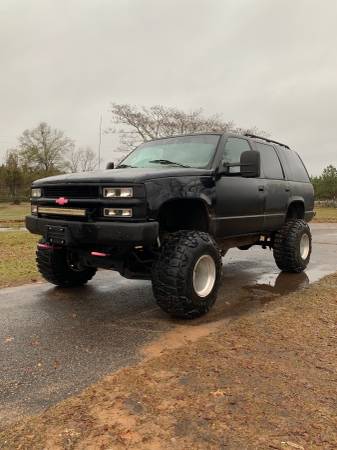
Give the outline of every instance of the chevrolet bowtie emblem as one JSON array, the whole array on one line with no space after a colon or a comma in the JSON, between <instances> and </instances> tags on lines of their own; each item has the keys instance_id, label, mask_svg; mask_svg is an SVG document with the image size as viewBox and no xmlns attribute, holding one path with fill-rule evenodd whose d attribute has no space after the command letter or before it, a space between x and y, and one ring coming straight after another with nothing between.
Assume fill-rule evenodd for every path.
<instances>
[{"instance_id":1,"label":"chevrolet bowtie emblem","mask_svg":"<svg viewBox=\"0 0 337 450\"><path fill-rule=\"evenodd\" d=\"M56 198L55 203L56 203L61 206L65 205L70 201L67 198L61 197L57 199Z\"/></svg>"}]
</instances>

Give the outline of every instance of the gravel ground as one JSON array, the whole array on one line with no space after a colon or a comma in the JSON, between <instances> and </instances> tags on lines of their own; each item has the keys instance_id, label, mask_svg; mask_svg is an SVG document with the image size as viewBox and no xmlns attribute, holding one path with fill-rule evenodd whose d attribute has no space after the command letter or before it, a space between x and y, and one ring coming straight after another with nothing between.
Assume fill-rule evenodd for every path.
<instances>
[{"instance_id":1,"label":"gravel ground","mask_svg":"<svg viewBox=\"0 0 337 450\"><path fill-rule=\"evenodd\" d=\"M210 449L337 449L337 366L336 355L337 333L337 275L332 275L301 291L281 298L276 302L267 303L260 311L243 311L225 327L218 324L217 329L201 330L199 337L195 326L193 335L184 334L184 329L170 331L167 335L144 350L144 360L136 366L121 370L87 389L80 395L68 399L37 416L26 419L0 432L0 450L27 449Z\"/></svg>"}]
</instances>

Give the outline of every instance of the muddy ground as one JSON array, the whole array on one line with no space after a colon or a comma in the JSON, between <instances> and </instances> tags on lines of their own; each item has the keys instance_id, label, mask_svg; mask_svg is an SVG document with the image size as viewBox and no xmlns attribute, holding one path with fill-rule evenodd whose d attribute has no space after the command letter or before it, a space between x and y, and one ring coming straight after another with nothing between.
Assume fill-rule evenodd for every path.
<instances>
[{"instance_id":1,"label":"muddy ground","mask_svg":"<svg viewBox=\"0 0 337 450\"><path fill-rule=\"evenodd\" d=\"M229 323L218 323L217 328L179 327L143 349L144 360L136 366L121 370L87 389L80 395L66 400L37 416L26 419L0 432L0 450L11 449L232 449L337 449L337 365L336 356L337 334L337 275L333 275L299 292L279 298L277 302L267 303L258 311L242 311Z\"/></svg>"}]
</instances>

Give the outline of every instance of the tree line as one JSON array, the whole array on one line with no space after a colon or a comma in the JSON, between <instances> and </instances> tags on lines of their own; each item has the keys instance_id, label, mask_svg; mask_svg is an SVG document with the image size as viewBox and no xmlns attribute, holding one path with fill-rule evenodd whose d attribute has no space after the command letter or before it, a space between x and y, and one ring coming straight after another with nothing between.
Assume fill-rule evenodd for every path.
<instances>
[{"instance_id":1,"label":"tree line","mask_svg":"<svg viewBox=\"0 0 337 450\"><path fill-rule=\"evenodd\" d=\"M336 166L330 165L325 168L320 176L312 177L311 180L313 184L315 191L315 196L316 200L330 200L335 203L337 200L337 171Z\"/></svg>"},{"instance_id":2,"label":"tree line","mask_svg":"<svg viewBox=\"0 0 337 450\"><path fill-rule=\"evenodd\" d=\"M0 167L0 201L11 201L15 203L28 199L30 194L30 187L32 182L37 179L68 172L74 172L95 170L98 163L95 153L89 147L83 148L76 148L73 140L65 136L64 132L52 127L44 122L40 122L37 127L29 130L25 130L19 138L17 147L12 149L7 150L4 162Z\"/></svg>"},{"instance_id":3,"label":"tree line","mask_svg":"<svg viewBox=\"0 0 337 450\"><path fill-rule=\"evenodd\" d=\"M9 201L16 202L29 199L31 183L36 179L69 172L91 171L96 169L98 165L97 157L91 148L76 148L73 140L66 136L64 132L49 125L42 121L33 129L25 130L19 138L16 148L7 150L4 162L0 166L0 201ZM219 115L206 116L200 108L187 112L180 109L158 105L146 107L127 104L111 103L111 127L105 132L116 134L119 138L119 145L115 150L119 152L128 152L136 146L146 141L160 137L172 135L202 132L230 132L242 134L248 132L259 135L266 136L264 131L259 130L255 127L247 128L238 127L231 121L226 121ZM320 176L312 177L317 199L322 200L335 200L337 195L337 169L331 165L326 168Z\"/></svg>"},{"instance_id":4,"label":"tree line","mask_svg":"<svg viewBox=\"0 0 337 450\"><path fill-rule=\"evenodd\" d=\"M68 172L91 171L97 168L98 162L94 152L89 148L75 148L74 141L67 137L63 131L54 128L42 121L36 128L25 130L19 138L17 147L7 151L4 163L0 167L0 201L13 201L28 200L32 181L41 178ZM220 115L206 116L200 108L187 112L180 109L158 105L147 107L125 104L111 103L111 121L112 125L106 132L116 134L119 138L119 145L115 150L119 152L128 152L137 145L152 139L171 135L213 131L242 133L247 132L265 134L254 127L249 129L237 127L233 122L223 120Z\"/></svg>"}]
</instances>

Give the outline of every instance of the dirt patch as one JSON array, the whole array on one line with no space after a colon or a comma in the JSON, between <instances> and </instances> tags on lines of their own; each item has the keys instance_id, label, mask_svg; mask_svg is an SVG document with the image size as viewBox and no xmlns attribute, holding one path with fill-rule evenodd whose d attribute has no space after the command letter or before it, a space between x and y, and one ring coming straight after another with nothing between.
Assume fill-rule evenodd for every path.
<instances>
[{"instance_id":1,"label":"dirt patch","mask_svg":"<svg viewBox=\"0 0 337 450\"><path fill-rule=\"evenodd\" d=\"M177 325L177 327L171 331L163 335L156 341L152 342L142 350L142 354L145 360L160 356L165 351L179 348L185 346L187 346L203 337L207 336L222 326L222 321L217 322L199 324L186 326Z\"/></svg>"},{"instance_id":2,"label":"dirt patch","mask_svg":"<svg viewBox=\"0 0 337 450\"><path fill-rule=\"evenodd\" d=\"M146 360L135 367L127 368L105 378L76 397L70 398L36 417L28 418L0 432L0 446L1 450L26 449L212 449L337 449L337 365L336 356L337 334L337 275L333 275L298 293L282 297L259 310L239 315L230 322L217 323L211 335L209 326L189 325L179 327L155 344L144 349Z\"/></svg>"}]
</instances>

